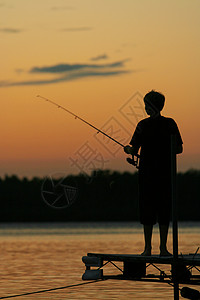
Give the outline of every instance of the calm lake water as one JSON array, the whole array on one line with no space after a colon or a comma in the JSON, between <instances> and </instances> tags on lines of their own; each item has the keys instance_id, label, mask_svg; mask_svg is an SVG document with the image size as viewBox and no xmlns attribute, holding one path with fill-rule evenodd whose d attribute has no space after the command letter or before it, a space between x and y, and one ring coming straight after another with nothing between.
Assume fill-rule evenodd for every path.
<instances>
[{"instance_id":1,"label":"calm lake water","mask_svg":"<svg viewBox=\"0 0 200 300\"><path fill-rule=\"evenodd\" d=\"M0 224L0 279L1 285L0 299L5 296L14 295L41 290L67 286L75 284L84 283L81 278L85 268L81 258L89 252L127 254L140 254L143 250L143 233L141 225L137 223L55 223L43 224ZM169 285L160 283L146 283L130 281L121 281L109 280L48 292L18 297L12 299L34 299L38 300L49 299L126 299L173 299L173 289ZM179 252L186 254L195 252L200 245L200 223L179 223ZM155 226L153 237L153 254L159 254L159 235L158 228ZM104 274L117 273L112 267L105 267ZM172 250L172 234L170 229L168 245L171 252Z\"/></svg>"}]
</instances>

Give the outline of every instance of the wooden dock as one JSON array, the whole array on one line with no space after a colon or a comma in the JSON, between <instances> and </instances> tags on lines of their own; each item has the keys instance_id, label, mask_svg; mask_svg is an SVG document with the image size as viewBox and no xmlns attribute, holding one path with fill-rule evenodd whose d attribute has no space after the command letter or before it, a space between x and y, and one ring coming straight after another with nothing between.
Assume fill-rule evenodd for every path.
<instances>
[{"instance_id":1,"label":"wooden dock","mask_svg":"<svg viewBox=\"0 0 200 300\"><path fill-rule=\"evenodd\" d=\"M173 286L174 292L174 300L179 300L179 292L181 292L181 296L188 299L200 300L200 291L186 287L180 289L179 284L196 285L200 285L200 254L197 254L199 247L194 254L182 255L178 255L178 227L177 216L176 185L176 173L177 169L176 156L176 136L172 134L171 139L171 187L172 209L173 256L163 257L152 255L153 256L148 256L121 254L112 254L90 253L83 257L82 260L86 267L85 272L82 277L83 280L92 280L111 279L141 281L149 281L167 283ZM119 274L108 275L104 274L103 269L108 264L112 264L119 272ZM155 274L149 273L148 272L150 265L156 270ZM170 266L170 272L166 273L166 266ZM123 267L117 265L120 261Z\"/></svg>"},{"instance_id":2,"label":"wooden dock","mask_svg":"<svg viewBox=\"0 0 200 300\"><path fill-rule=\"evenodd\" d=\"M175 261L173 256L163 257L157 256L159 255L146 256L127 254L114 254L92 253L88 253L87 256L83 256L82 260L86 267L86 269L82 277L83 280L111 279L116 280L126 280L150 282L167 283L174 286L174 277L177 284L200 285L200 254L179 255ZM106 265L111 264L118 271L116 275L116 271L111 274L106 274ZM199 292L193 289L185 288L193 292L199 294L199 298L184 298L191 299L200 299L200 295ZM150 274L148 271L151 265L155 271L154 275L152 272L152 267ZM167 273L166 269L166 264L170 269Z\"/></svg>"},{"instance_id":3,"label":"wooden dock","mask_svg":"<svg viewBox=\"0 0 200 300\"><path fill-rule=\"evenodd\" d=\"M161 256L157 255L145 256L140 255L124 254L111 254L91 253L87 253L88 257L98 257L104 260L121 261L143 262L147 263L164 264L172 264L173 262L173 256ZM178 260L179 263L186 265L193 265L200 266L200 254L190 254L186 255L179 255Z\"/></svg>"},{"instance_id":4,"label":"wooden dock","mask_svg":"<svg viewBox=\"0 0 200 300\"><path fill-rule=\"evenodd\" d=\"M177 260L174 262L174 258L169 256L167 257L162 257L155 255L150 256L146 256L126 254L112 254L92 253L88 253L86 257L85 255L82 259L85 264L86 268L85 272L83 275L83 280L92 279L105 278L109 279L109 276L113 279L121 279L140 280L155 279L155 281L163 281L167 280L173 283L173 274L166 274L166 271L162 270L162 265L169 265L172 267L175 263L176 267L176 276L179 283L184 283L193 284L197 285L200 284L200 255L188 254L190 255L179 255ZM106 276L103 272L103 268L106 264L110 263L114 266L120 271L119 275L113 275ZM152 274L148 274L147 269L152 266L161 273L157 276ZM123 268L117 267L117 262L123 262ZM194 269L198 275L193 275ZM92 276L96 276L95 278Z\"/></svg>"}]
</instances>

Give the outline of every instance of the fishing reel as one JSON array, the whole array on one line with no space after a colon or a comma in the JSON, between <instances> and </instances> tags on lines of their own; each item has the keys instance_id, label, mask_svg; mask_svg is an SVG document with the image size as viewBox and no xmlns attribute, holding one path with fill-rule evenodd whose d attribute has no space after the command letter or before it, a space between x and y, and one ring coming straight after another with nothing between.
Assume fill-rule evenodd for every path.
<instances>
[{"instance_id":1,"label":"fishing reel","mask_svg":"<svg viewBox=\"0 0 200 300\"><path fill-rule=\"evenodd\" d=\"M134 166L138 169L139 169L139 160L140 156L137 154L138 155L133 155L132 158L129 157L126 159L128 163L133 165Z\"/></svg>"},{"instance_id":2,"label":"fishing reel","mask_svg":"<svg viewBox=\"0 0 200 300\"><path fill-rule=\"evenodd\" d=\"M124 152L128 154L131 154L132 158L129 157L126 159L128 163L132 164L133 165L138 169L139 169L139 161L140 155L136 153L133 152L133 148L130 146L128 145L124 147Z\"/></svg>"}]
</instances>

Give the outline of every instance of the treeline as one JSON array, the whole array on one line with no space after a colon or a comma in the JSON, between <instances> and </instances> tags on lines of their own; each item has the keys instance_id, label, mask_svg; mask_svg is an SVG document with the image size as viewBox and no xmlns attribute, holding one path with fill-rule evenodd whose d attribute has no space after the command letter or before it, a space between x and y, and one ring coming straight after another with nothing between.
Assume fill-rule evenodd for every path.
<instances>
[{"instance_id":1,"label":"treeline","mask_svg":"<svg viewBox=\"0 0 200 300\"><path fill-rule=\"evenodd\" d=\"M94 173L89 177L81 174L74 176L71 175L66 178L53 179L49 178L46 179L38 178L29 179L25 178L21 179L16 176L6 176L0 179L0 222L42 222L57 221L61 222L72 221L138 221L138 173L133 174L126 172L122 173L105 170ZM200 221L200 171L195 170L191 170L187 172L177 174L177 182L178 220ZM68 207L70 201L74 202ZM64 206L64 208L57 208Z\"/></svg>"}]
</instances>

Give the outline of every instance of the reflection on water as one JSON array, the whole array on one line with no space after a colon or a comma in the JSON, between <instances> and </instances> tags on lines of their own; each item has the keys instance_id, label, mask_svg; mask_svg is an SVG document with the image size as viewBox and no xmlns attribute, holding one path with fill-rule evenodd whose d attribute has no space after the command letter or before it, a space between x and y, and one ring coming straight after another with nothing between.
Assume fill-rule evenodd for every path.
<instances>
[{"instance_id":1,"label":"reflection on water","mask_svg":"<svg viewBox=\"0 0 200 300\"><path fill-rule=\"evenodd\" d=\"M143 249L143 238L142 229L139 224L131 223L107 223L103 224L95 223L82 224L78 223L64 224L0 224L0 246L1 286L1 292L0 297L45 289L60 287L78 283L82 283L81 278L85 268L80 258L90 252L137 254L141 253ZM94 283L87 285L44 293L20 297L15 299L107 299L173 299L173 290L168 284L154 283L140 283L132 281L119 281L109 280L109 281ZM195 252L200 243L200 223L188 224L181 223L179 228L179 252L186 253ZM159 253L159 238L158 229L155 227L153 238L153 253ZM172 251L172 238L170 231L169 240L169 250ZM105 272L111 272L108 267Z\"/></svg>"}]
</instances>

